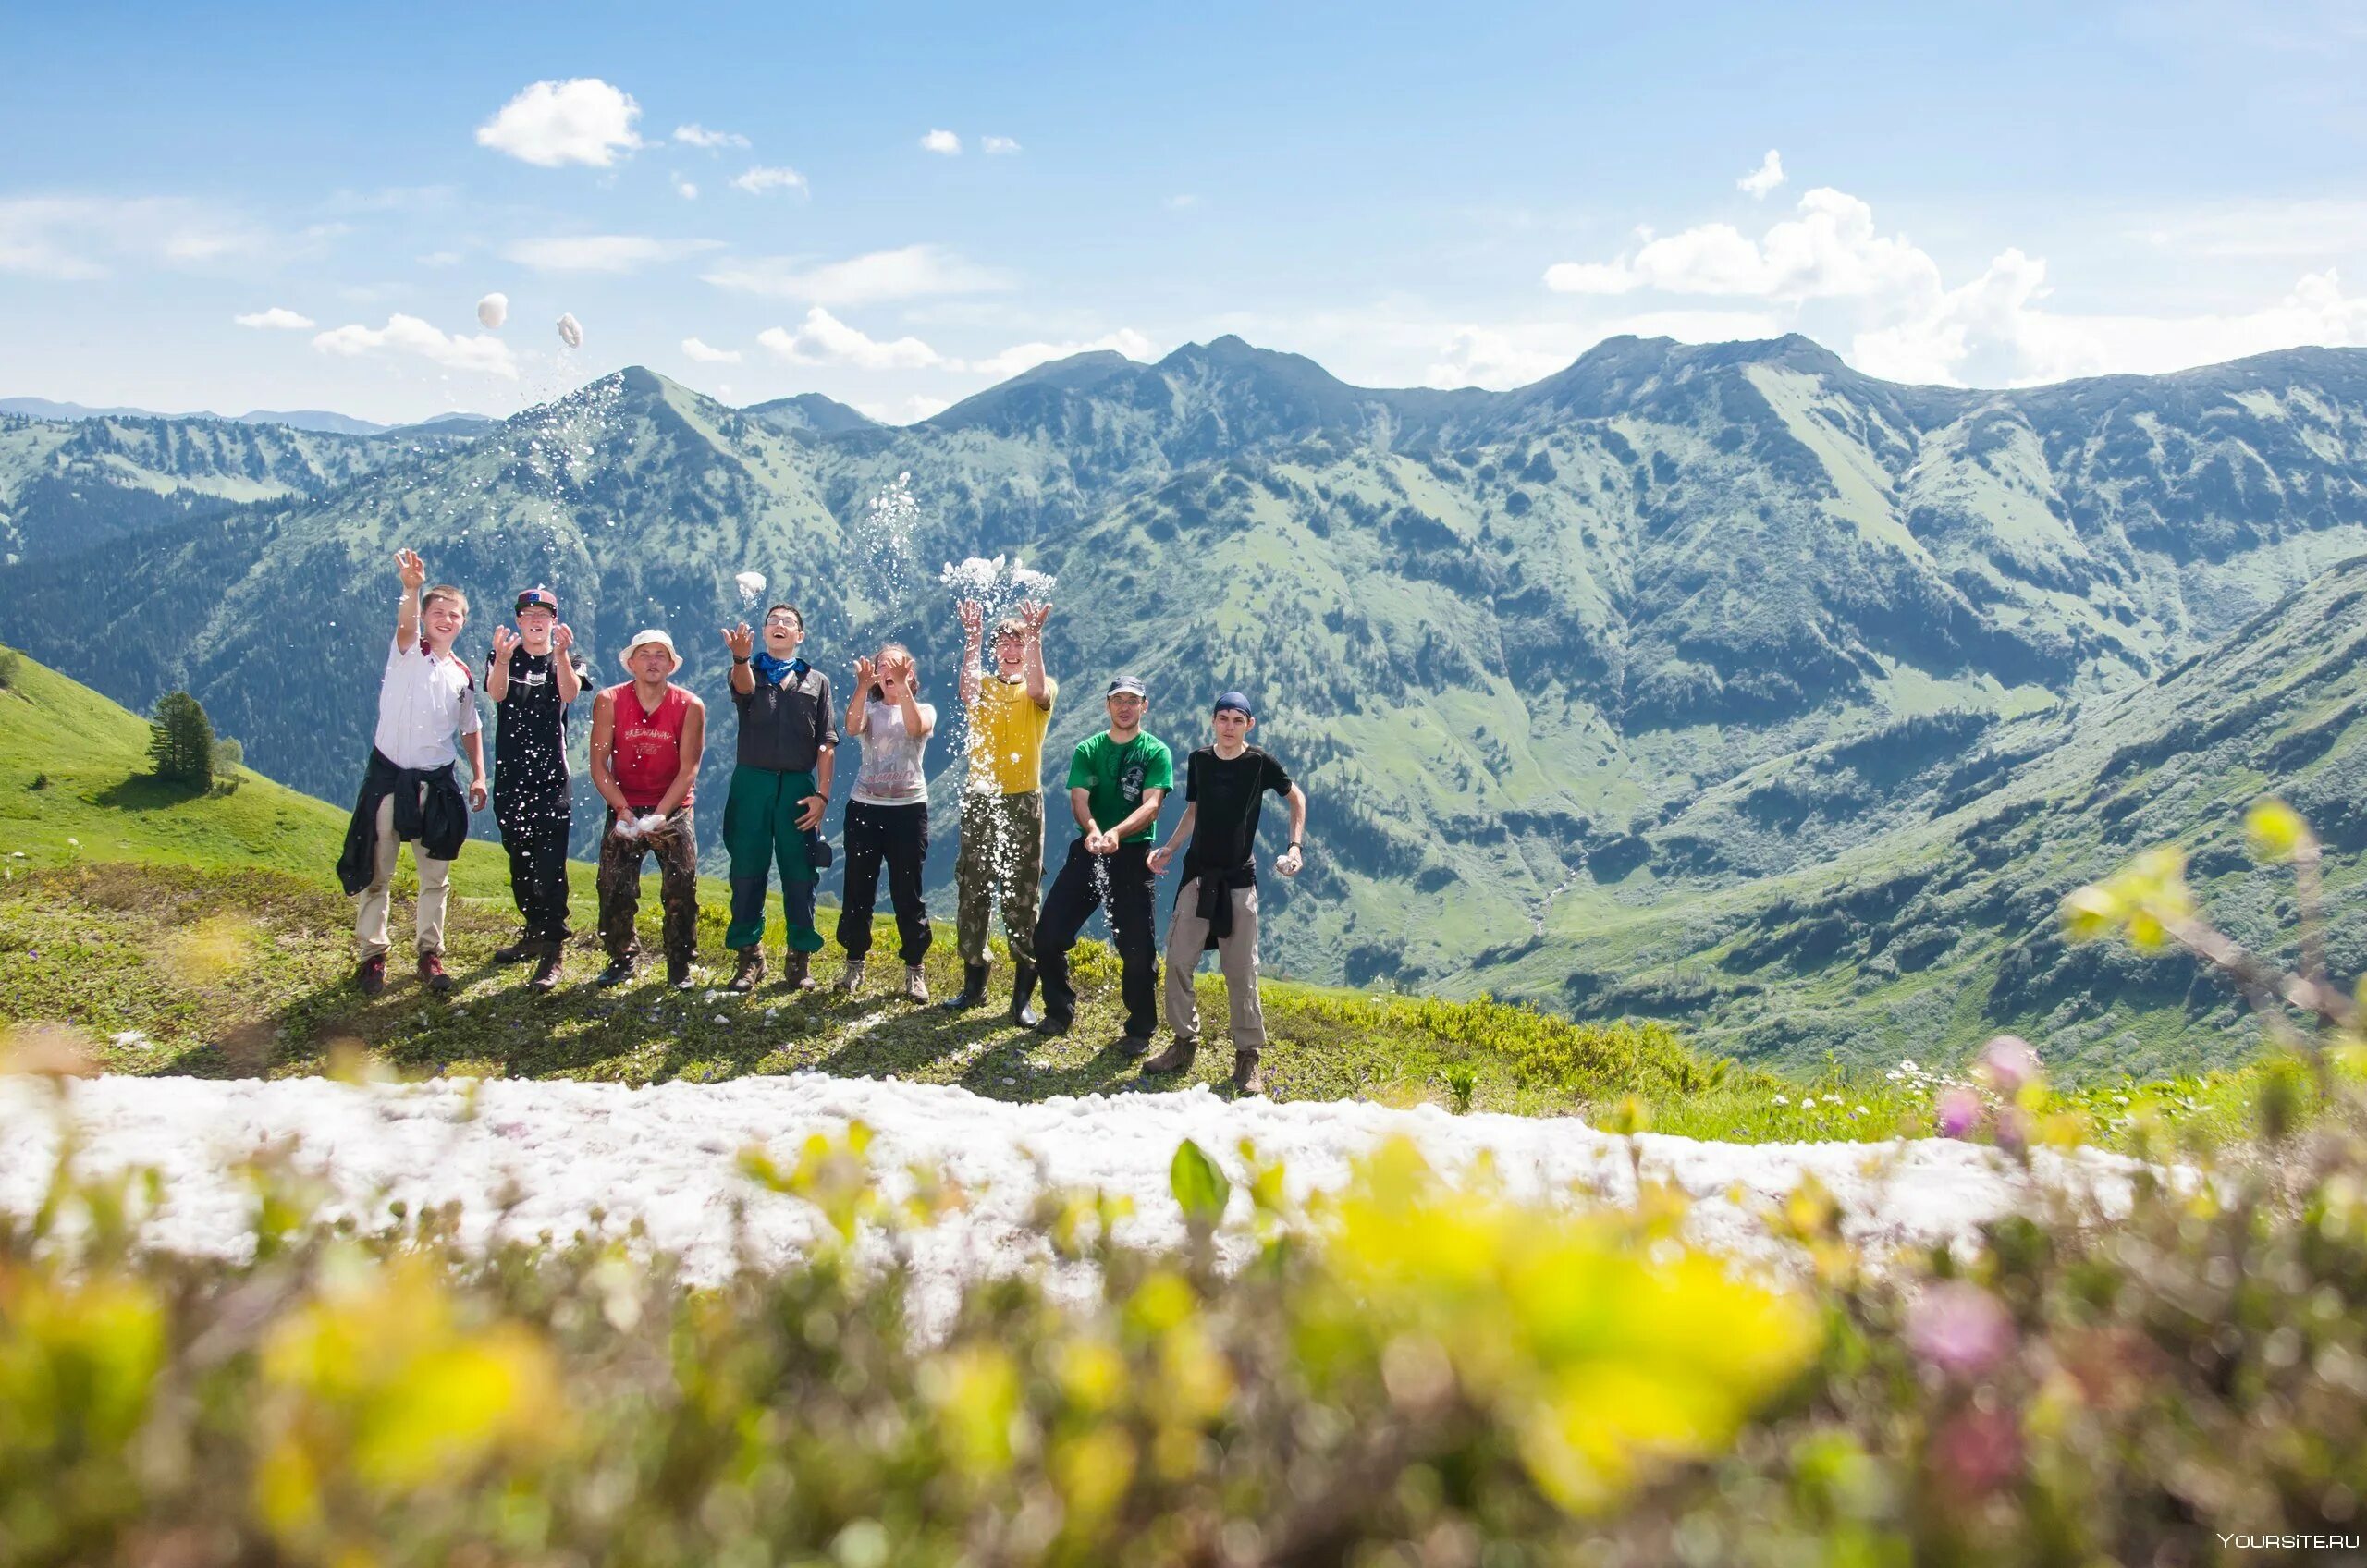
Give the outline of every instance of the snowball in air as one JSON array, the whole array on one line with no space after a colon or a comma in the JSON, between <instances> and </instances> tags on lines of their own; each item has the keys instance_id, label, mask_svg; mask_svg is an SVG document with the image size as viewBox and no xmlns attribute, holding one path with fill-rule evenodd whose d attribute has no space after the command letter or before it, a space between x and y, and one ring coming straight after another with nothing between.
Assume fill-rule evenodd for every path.
<instances>
[{"instance_id":1,"label":"snowball in air","mask_svg":"<svg viewBox=\"0 0 2367 1568\"><path fill-rule=\"evenodd\" d=\"M752 570L737 573L734 580L743 604L753 604L756 598L764 593L767 585L767 577L762 573Z\"/></svg>"},{"instance_id":2,"label":"snowball in air","mask_svg":"<svg viewBox=\"0 0 2367 1568\"><path fill-rule=\"evenodd\" d=\"M563 313L556 324L558 334L565 346L570 349L580 348L583 341L583 330L579 322L570 313Z\"/></svg>"},{"instance_id":3,"label":"snowball in air","mask_svg":"<svg viewBox=\"0 0 2367 1568\"><path fill-rule=\"evenodd\" d=\"M482 325L488 329L498 329L506 323L509 302L505 294L498 292L491 292L483 297L476 305L476 315Z\"/></svg>"}]
</instances>

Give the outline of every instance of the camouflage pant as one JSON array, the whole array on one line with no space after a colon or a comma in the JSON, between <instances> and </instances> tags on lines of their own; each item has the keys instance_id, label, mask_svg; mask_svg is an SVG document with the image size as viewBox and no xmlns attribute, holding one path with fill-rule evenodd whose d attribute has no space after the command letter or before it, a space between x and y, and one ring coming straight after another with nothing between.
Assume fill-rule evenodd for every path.
<instances>
[{"instance_id":1,"label":"camouflage pant","mask_svg":"<svg viewBox=\"0 0 2367 1568\"><path fill-rule=\"evenodd\" d=\"M612 959L623 959L639 953L639 941L635 929L644 854L656 852L660 871L664 951L668 962L690 962L695 951L697 914L697 862L692 807L678 808L662 829L627 839L615 834L617 813L608 812L598 860L599 929L604 945Z\"/></svg>"},{"instance_id":2,"label":"camouflage pant","mask_svg":"<svg viewBox=\"0 0 2367 1568\"><path fill-rule=\"evenodd\" d=\"M1035 962L1034 940L1043 865L1044 806L1041 791L1004 795L964 793L962 800L957 864L958 949L964 963L987 962L989 922L993 906L1000 901L1005 933L1013 960L1025 964Z\"/></svg>"}]
</instances>

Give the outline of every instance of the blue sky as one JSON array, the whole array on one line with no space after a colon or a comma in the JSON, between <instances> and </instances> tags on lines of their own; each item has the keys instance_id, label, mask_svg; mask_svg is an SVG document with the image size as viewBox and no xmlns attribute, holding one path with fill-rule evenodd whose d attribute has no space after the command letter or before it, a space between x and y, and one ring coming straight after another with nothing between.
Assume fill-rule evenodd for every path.
<instances>
[{"instance_id":1,"label":"blue sky","mask_svg":"<svg viewBox=\"0 0 2367 1568\"><path fill-rule=\"evenodd\" d=\"M2367 28L2342 6L405 6L399 13L301 6L18 7L0 69L0 134L18 153L0 173L0 393L174 410L324 407L389 421L457 409L505 412L632 361L739 403L817 389L893 420L916 417L1052 354L1107 345L1145 358L1231 330L1369 385L1518 385L1621 330L1711 339L1805 330L1874 374L1986 386L2178 367L2300 342L2367 343L2367 112L2353 91ZM510 306L497 332L478 325L476 301L499 290ZM583 349L564 352L551 324L565 311L583 324Z\"/></svg>"}]
</instances>

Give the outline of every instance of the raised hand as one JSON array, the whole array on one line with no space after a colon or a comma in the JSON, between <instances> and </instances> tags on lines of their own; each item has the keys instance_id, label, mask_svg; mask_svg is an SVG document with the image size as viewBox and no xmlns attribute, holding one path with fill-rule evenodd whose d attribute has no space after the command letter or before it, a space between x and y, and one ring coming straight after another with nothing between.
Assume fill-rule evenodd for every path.
<instances>
[{"instance_id":1,"label":"raised hand","mask_svg":"<svg viewBox=\"0 0 2367 1568\"><path fill-rule=\"evenodd\" d=\"M854 663L855 684L858 691L863 691L877 683L875 667L868 657L858 656Z\"/></svg>"},{"instance_id":2,"label":"raised hand","mask_svg":"<svg viewBox=\"0 0 2367 1568\"><path fill-rule=\"evenodd\" d=\"M1024 601L1019 611L1020 618L1030 632L1040 634L1053 606L1049 601L1031 600Z\"/></svg>"},{"instance_id":3,"label":"raised hand","mask_svg":"<svg viewBox=\"0 0 2367 1568\"><path fill-rule=\"evenodd\" d=\"M397 550L394 558L400 581L406 590L415 592L423 587L426 576L426 570L423 559L416 552L406 547Z\"/></svg>"},{"instance_id":4,"label":"raised hand","mask_svg":"<svg viewBox=\"0 0 2367 1568\"><path fill-rule=\"evenodd\" d=\"M505 626L497 626L493 635L493 652L497 667L505 666L511 654L522 643L522 637L511 628Z\"/></svg>"},{"instance_id":5,"label":"raised hand","mask_svg":"<svg viewBox=\"0 0 2367 1568\"><path fill-rule=\"evenodd\" d=\"M968 639L974 642L979 639L983 631L985 614L983 605L976 599L963 599L957 607L961 623Z\"/></svg>"},{"instance_id":6,"label":"raised hand","mask_svg":"<svg viewBox=\"0 0 2367 1568\"><path fill-rule=\"evenodd\" d=\"M735 660L745 660L752 656L755 635L744 621L732 628L724 629L722 634L732 656Z\"/></svg>"},{"instance_id":7,"label":"raised hand","mask_svg":"<svg viewBox=\"0 0 2367 1568\"><path fill-rule=\"evenodd\" d=\"M555 651L564 653L571 648L574 641L571 627L565 623L560 623L556 627L553 636L553 644Z\"/></svg>"}]
</instances>

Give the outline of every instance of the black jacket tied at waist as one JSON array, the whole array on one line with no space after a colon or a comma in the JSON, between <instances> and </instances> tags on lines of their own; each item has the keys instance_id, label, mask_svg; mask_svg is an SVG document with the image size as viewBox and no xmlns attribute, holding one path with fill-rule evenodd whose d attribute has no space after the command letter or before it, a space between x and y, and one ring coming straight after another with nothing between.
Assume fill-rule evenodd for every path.
<instances>
[{"instance_id":1,"label":"black jacket tied at waist","mask_svg":"<svg viewBox=\"0 0 2367 1568\"><path fill-rule=\"evenodd\" d=\"M431 768L403 770L374 747L337 868L339 882L349 896L365 890L374 876L377 813L382 801L393 796L393 827L398 839L416 841L419 852L438 860L455 860L467 835L469 824L468 803L459 786L455 764L448 763Z\"/></svg>"},{"instance_id":2,"label":"black jacket tied at waist","mask_svg":"<svg viewBox=\"0 0 2367 1568\"><path fill-rule=\"evenodd\" d=\"M1233 903L1231 894L1235 889L1257 885L1254 861L1230 870L1218 870L1204 866L1196 869L1197 888L1195 915L1208 924L1203 951L1218 951L1220 939L1232 936L1233 928Z\"/></svg>"}]
</instances>

